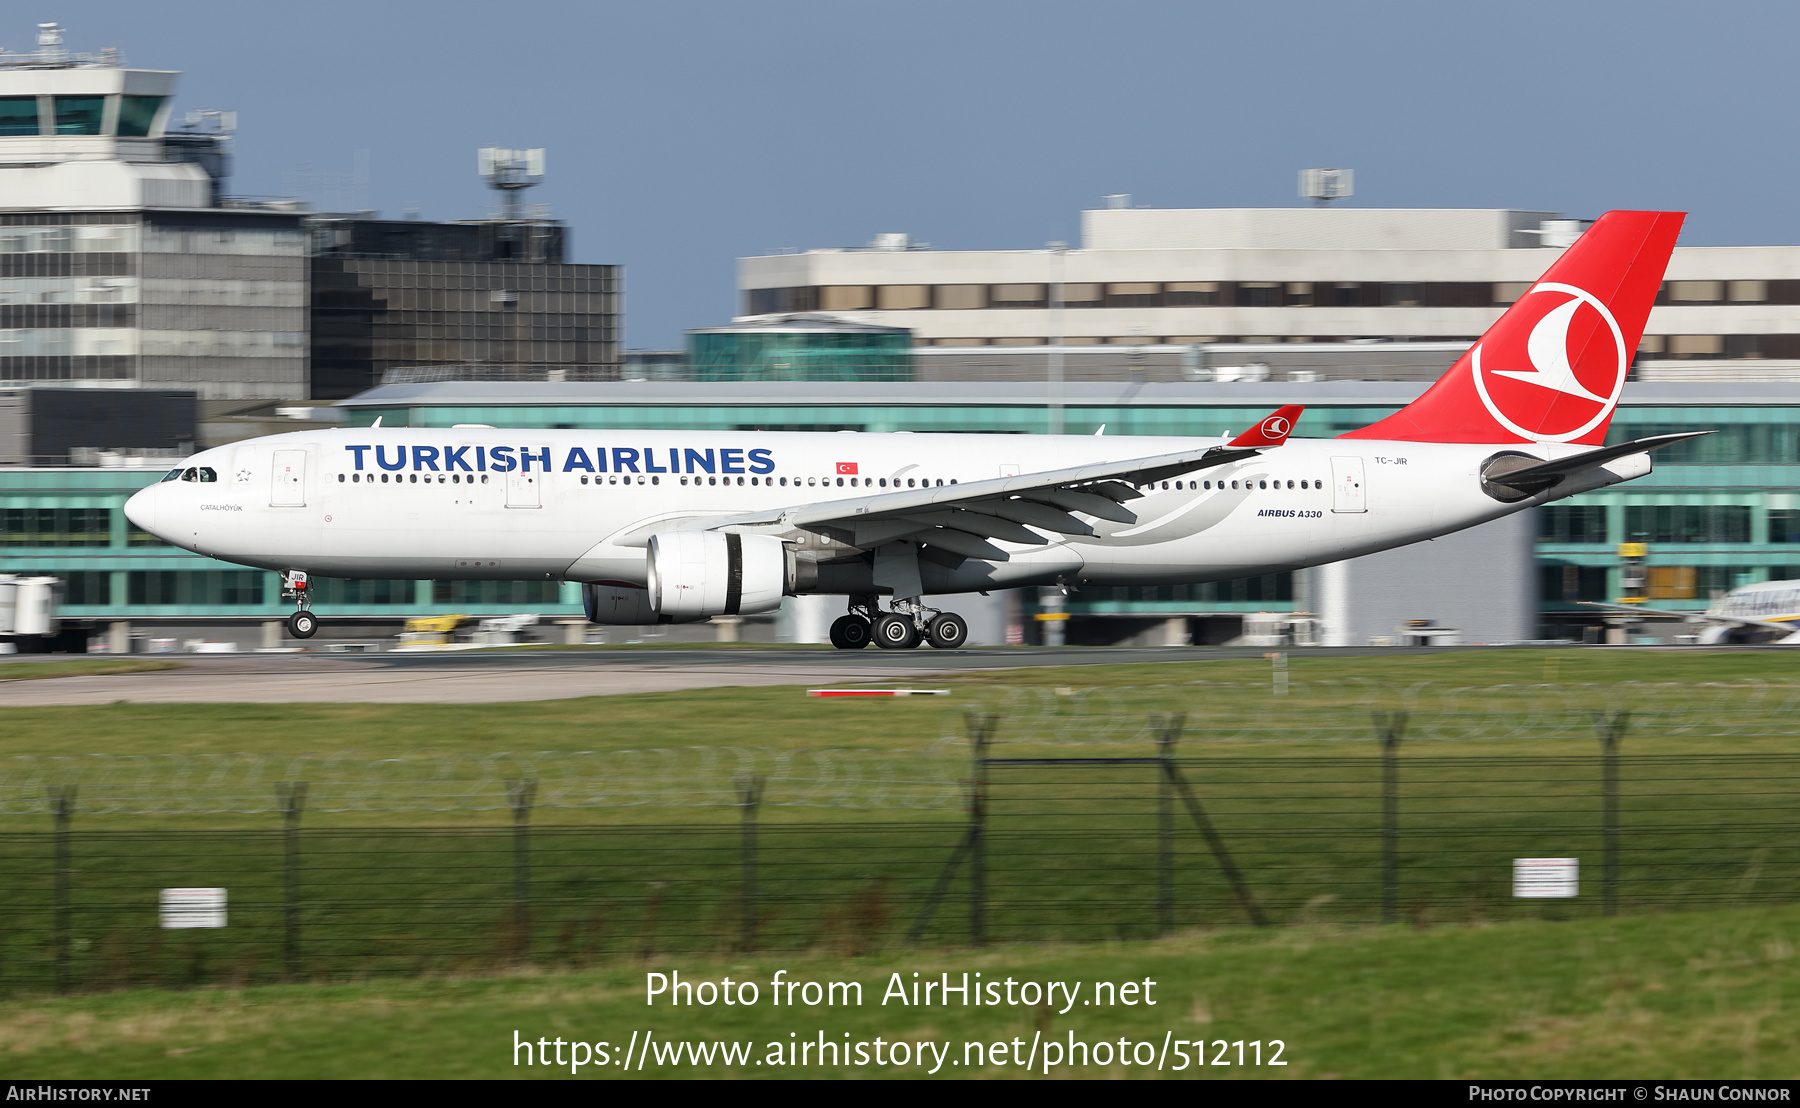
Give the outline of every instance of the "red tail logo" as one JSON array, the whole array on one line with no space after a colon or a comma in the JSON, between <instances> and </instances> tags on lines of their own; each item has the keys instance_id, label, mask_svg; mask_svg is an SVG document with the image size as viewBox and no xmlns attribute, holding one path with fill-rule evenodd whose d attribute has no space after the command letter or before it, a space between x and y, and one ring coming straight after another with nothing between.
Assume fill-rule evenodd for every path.
<instances>
[{"instance_id":1,"label":"red tail logo","mask_svg":"<svg viewBox=\"0 0 1800 1108\"><path fill-rule=\"evenodd\" d=\"M1683 220L1680 213L1612 212L1599 219L1430 390L1402 411L1344 438L1387 438L1415 441L1493 443L1527 442L1601 444Z\"/></svg>"}]
</instances>

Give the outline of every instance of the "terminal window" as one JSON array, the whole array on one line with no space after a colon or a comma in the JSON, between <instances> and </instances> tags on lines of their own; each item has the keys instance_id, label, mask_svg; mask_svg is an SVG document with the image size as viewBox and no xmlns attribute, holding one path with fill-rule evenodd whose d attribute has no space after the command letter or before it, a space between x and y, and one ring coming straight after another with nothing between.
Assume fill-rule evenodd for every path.
<instances>
[{"instance_id":1,"label":"terminal window","mask_svg":"<svg viewBox=\"0 0 1800 1108\"><path fill-rule=\"evenodd\" d=\"M0 97L0 136L37 136L40 131L37 97Z\"/></svg>"},{"instance_id":2,"label":"terminal window","mask_svg":"<svg viewBox=\"0 0 1800 1108\"><path fill-rule=\"evenodd\" d=\"M73 571L64 573L64 604L71 606L102 606L111 604L111 573L106 571Z\"/></svg>"},{"instance_id":3,"label":"terminal window","mask_svg":"<svg viewBox=\"0 0 1800 1108\"><path fill-rule=\"evenodd\" d=\"M11 547L105 547L110 543L111 511L106 508L6 508L0 515L0 545Z\"/></svg>"},{"instance_id":4,"label":"terminal window","mask_svg":"<svg viewBox=\"0 0 1800 1108\"><path fill-rule=\"evenodd\" d=\"M55 126L57 135L101 135L105 101L104 97L76 97L60 96L55 98Z\"/></svg>"},{"instance_id":5,"label":"terminal window","mask_svg":"<svg viewBox=\"0 0 1800 1108\"><path fill-rule=\"evenodd\" d=\"M151 126L164 98L157 96L125 96L121 99L116 133L122 137L145 137L149 135Z\"/></svg>"},{"instance_id":6,"label":"terminal window","mask_svg":"<svg viewBox=\"0 0 1800 1108\"><path fill-rule=\"evenodd\" d=\"M1558 505L1540 509L1538 541L1552 543L1608 543L1607 507L1601 505Z\"/></svg>"},{"instance_id":7,"label":"terminal window","mask_svg":"<svg viewBox=\"0 0 1800 1108\"><path fill-rule=\"evenodd\" d=\"M1073 599L1077 605L1124 602L1131 603L1185 603L1196 604L1292 601L1292 573L1278 573L1246 578L1200 584L1164 586L1100 587L1082 588Z\"/></svg>"},{"instance_id":8,"label":"terminal window","mask_svg":"<svg viewBox=\"0 0 1800 1108\"><path fill-rule=\"evenodd\" d=\"M178 605L196 607L257 605L263 603L265 573L248 570L205 571L165 571L130 571L127 576L127 603L134 605Z\"/></svg>"},{"instance_id":9,"label":"terminal window","mask_svg":"<svg viewBox=\"0 0 1800 1108\"><path fill-rule=\"evenodd\" d=\"M413 580L392 580L388 579L360 580L325 578L313 578L312 589L317 604L332 606L411 604L415 599L415 588Z\"/></svg>"},{"instance_id":10,"label":"terminal window","mask_svg":"<svg viewBox=\"0 0 1800 1108\"><path fill-rule=\"evenodd\" d=\"M495 581L473 580L439 580L433 582L433 603L445 604L545 604L558 602L560 598L559 584L554 581Z\"/></svg>"},{"instance_id":11,"label":"terminal window","mask_svg":"<svg viewBox=\"0 0 1800 1108\"><path fill-rule=\"evenodd\" d=\"M1544 602L1604 601L1608 599L1607 585L1608 579L1606 567L1596 567L1561 564L1549 564L1540 567L1542 587L1541 598Z\"/></svg>"},{"instance_id":12,"label":"terminal window","mask_svg":"<svg viewBox=\"0 0 1800 1108\"><path fill-rule=\"evenodd\" d=\"M1626 507L1625 539L1629 541L1656 543L1745 543L1750 541L1750 508L1746 506L1724 505L1635 505Z\"/></svg>"},{"instance_id":13,"label":"terminal window","mask_svg":"<svg viewBox=\"0 0 1800 1108\"><path fill-rule=\"evenodd\" d=\"M1768 542L1773 543L1800 543L1800 510L1790 509L1771 509L1768 513Z\"/></svg>"}]
</instances>

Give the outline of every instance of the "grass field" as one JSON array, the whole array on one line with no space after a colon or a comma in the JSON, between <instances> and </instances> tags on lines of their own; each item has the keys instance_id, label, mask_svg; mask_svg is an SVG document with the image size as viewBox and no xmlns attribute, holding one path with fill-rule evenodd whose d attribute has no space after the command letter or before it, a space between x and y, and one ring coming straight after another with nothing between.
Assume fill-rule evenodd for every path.
<instances>
[{"instance_id":1,"label":"grass field","mask_svg":"<svg viewBox=\"0 0 1800 1108\"><path fill-rule=\"evenodd\" d=\"M610 1042L615 1057L633 1036L751 1043L751 1059L767 1059L769 1044L811 1039L951 1044L938 1077L1020 1077L1023 1066L975 1065L963 1042L1129 1040L1161 1047L1166 1038L1228 1043L1282 1040L1284 1067L1191 1067L1180 1075L1146 1066L1051 1066L1051 1076L1254 1078L1792 1078L1800 1032L1800 908L1786 907L1601 920L1409 928L1294 927L1268 934L1230 928L1147 942L957 951L921 950L860 957L835 952L715 959L631 961L573 972L173 992L149 990L56 999L14 999L0 1015L5 1069L12 1078L569 1078L569 1070L512 1064L514 1037ZM879 1002L891 973L980 973L989 981L1155 981L1155 1007L900 1007ZM645 973L674 970L691 980L759 981L761 1003L751 1008L645 1006ZM638 1077L924 1076L930 1065L788 1068L657 1063L653 1056ZM791 979L862 981L861 1006L774 1008L768 983L779 968ZM622 1069L589 1066L581 1077L620 1077Z\"/></svg>"},{"instance_id":2,"label":"grass field","mask_svg":"<svg viewBox=\"0 0 1800 1108\"><path fill-rule=\"evenodd\" d=\"M1619 901L1626 913L1781 903L1800 895L1800 757L1793 748L1787 653L1564 650L1291 660L1289 696L1273 697L1268 662L1252 660L999 671L932 680L952 697L865 701L806 699L799 688L731 689L496 705L115 705L11 710L0 743L0 877L14 907L0 930L0 980L15 988L44 988L53 964L53 850L45 787L80 781L69 853L71 981L86 987L276 980L282 972L285 898L293 891L301 973L342 975L478 969L522 957L562 968L665 949L718 957L743 946L746 911L758 950L895 949L921 912L965 828L972 770L960 712L969 706L1000 715L997 756L1150 756L1149 714L1186 711L1181 768L1260 907L1277 924L1378 919L1382 892L1381 765L1368 713L1404 708L1413 718L1399 761L1399 914L1420 924L1594 916L1601 906L1601 766L1589 711L1629 707L1635 714L1622 759ZM1172 928L1234 925L1246 917L1204 837L1147 766L993 767L987 791L987 929L996 941L1142 939ZM154 928L157 889L190 885L230 887L233 925L222 932L161 934ZM1513 857L1581 857L1583 896L1571 902L1514 901L1509 892ZM970 867L961 866L923 933L927 943L958 944L970 936ZM735 777L766 776L754 866L746 865ZM298 840L284 839L273 786L291 779L311 784ZM538 778L529 840L514 839L506 779ZM530 889L529 929L514 918L523 876Z\"/></svg>"},{"instance_id":3,"label":"grass field","mask_svg":"<svg viewBox=\"0 0 1800 1108\"><path fill-rule=\"evenodd\" d=\"M97 658L36 662L9 661L0 665L0 681L36 679L75 676L94 676L155 671L181 668L182 663L170 660L125 658Z\"/></svg>"},{"instance_id":4,"label":"grass field","mask_svg":"<svg viewBox=\"0 0 1800 1108\"><path fill-rule=\"evenodd\" d=\"M1205 744L1213 727L1230 728L1244 713L1301 721L1283 731L1281 750L1316 754L1301 723L1329 717L1359 736L1372 739L1367 710L1409 707L1408 690L1430 689L1421 724L1449 690L1502 688L1503 712L1563 698L1576 707L1667 705L1725 697L1726 715L1754 713L1751 727L1722 748L1791 750L1785 735L1756 734L1782 722L1778 704L1759 705L1753 695L1724 687L1800 679L1795 654L1780 652L1595 650L1506 650L1384 657L1294 657L1289 664L1294 694L1278 702L1270 697L1270 665L1262 660L1229 659L1194 662L977 671L907 683L952 689L950 697L869 700L805 698L800 687L729 688L490 705L389 705L302 703L279 705L127 704L11 708L0 738L0 758L23 755L252 753L276 756L356 750L377 758L417 750L490 754L499 751L669 749L700 747L919 749L942 737L963 734L962 712L973 705L1002 715L1001 741L1025 743L1051 737L1108 742L1152 712L1187 711L1190 721L1183 745ZM1467 753L1566 752L1566 744L1507 738L1504 745L1460 744ZM1643 752L1696 752L1690 737L1643 733L1632 745ZM121 661L45 663L52 666L167 665ZM39 664L15 663L0 668L0 679Z\"/></svg>"}]
</instances>

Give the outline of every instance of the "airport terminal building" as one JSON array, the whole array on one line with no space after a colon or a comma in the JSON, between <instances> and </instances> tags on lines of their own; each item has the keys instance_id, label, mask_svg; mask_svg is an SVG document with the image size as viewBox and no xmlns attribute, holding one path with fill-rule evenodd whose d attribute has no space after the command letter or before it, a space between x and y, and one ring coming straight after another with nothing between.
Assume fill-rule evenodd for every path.
<instances>
[{"instance_id":1,"label":"airport terminal building","mask_svg":"<svg viewBox=\"0 0 1800 1108\"><path fill-rule=\"evenodd\" d=\"M1178 346L1214 343L1335 343L1375 340L1472 342L1544 271L1557 248L1573 242L1583 224L1548 212L1466 209L1161 209L1113 207L1081 212L1082 241L1076 248L970 251L928 249L899 234L879 236L866 247L823 249L739 260L740 308L747 317L790 312L834 312L863 323L910 328L921 347ZM1800 247L1677 247L1637 355L1640 380L1800 379Z\"/></svg>"}]
</instances>

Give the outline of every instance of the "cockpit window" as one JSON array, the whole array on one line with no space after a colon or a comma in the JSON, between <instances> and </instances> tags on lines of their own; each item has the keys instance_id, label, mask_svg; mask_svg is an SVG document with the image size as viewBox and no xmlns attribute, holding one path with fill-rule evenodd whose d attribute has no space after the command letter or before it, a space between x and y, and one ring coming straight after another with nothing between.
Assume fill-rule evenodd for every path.
<instances>
[{"instance_id":1,"label":"cockpit window","mask_svg":"<svg viewBox=\"0 0 1800 1108\"><path fill-rule=\"evenodd\" d=\"M177 468L172 470L161 479L164 482L177 480L181 478L184 472L183 468Z\"/></svg>"},{"instance_id":2,"label":"cockpit window","mask_svg":"<svg viewBox=\"0 0 1800 1108\"><path fill-rule=\"evenodd\" d=\"M198 473L198 481L202 483L209 483L217 481L217 473L212 467L199 467L197 471Z\"/></svg>"},{"instance_id":3,"label":"cockpit window","mask_svg":"<svg viewBox=\"0 0 1800 1108\"><path fill-rule=\"evenodd\" d=\"M198 479L198 470L194 468L187 468L182 475L182 480L188 482L196 482Z\"/></svg>"}]
</instances>

